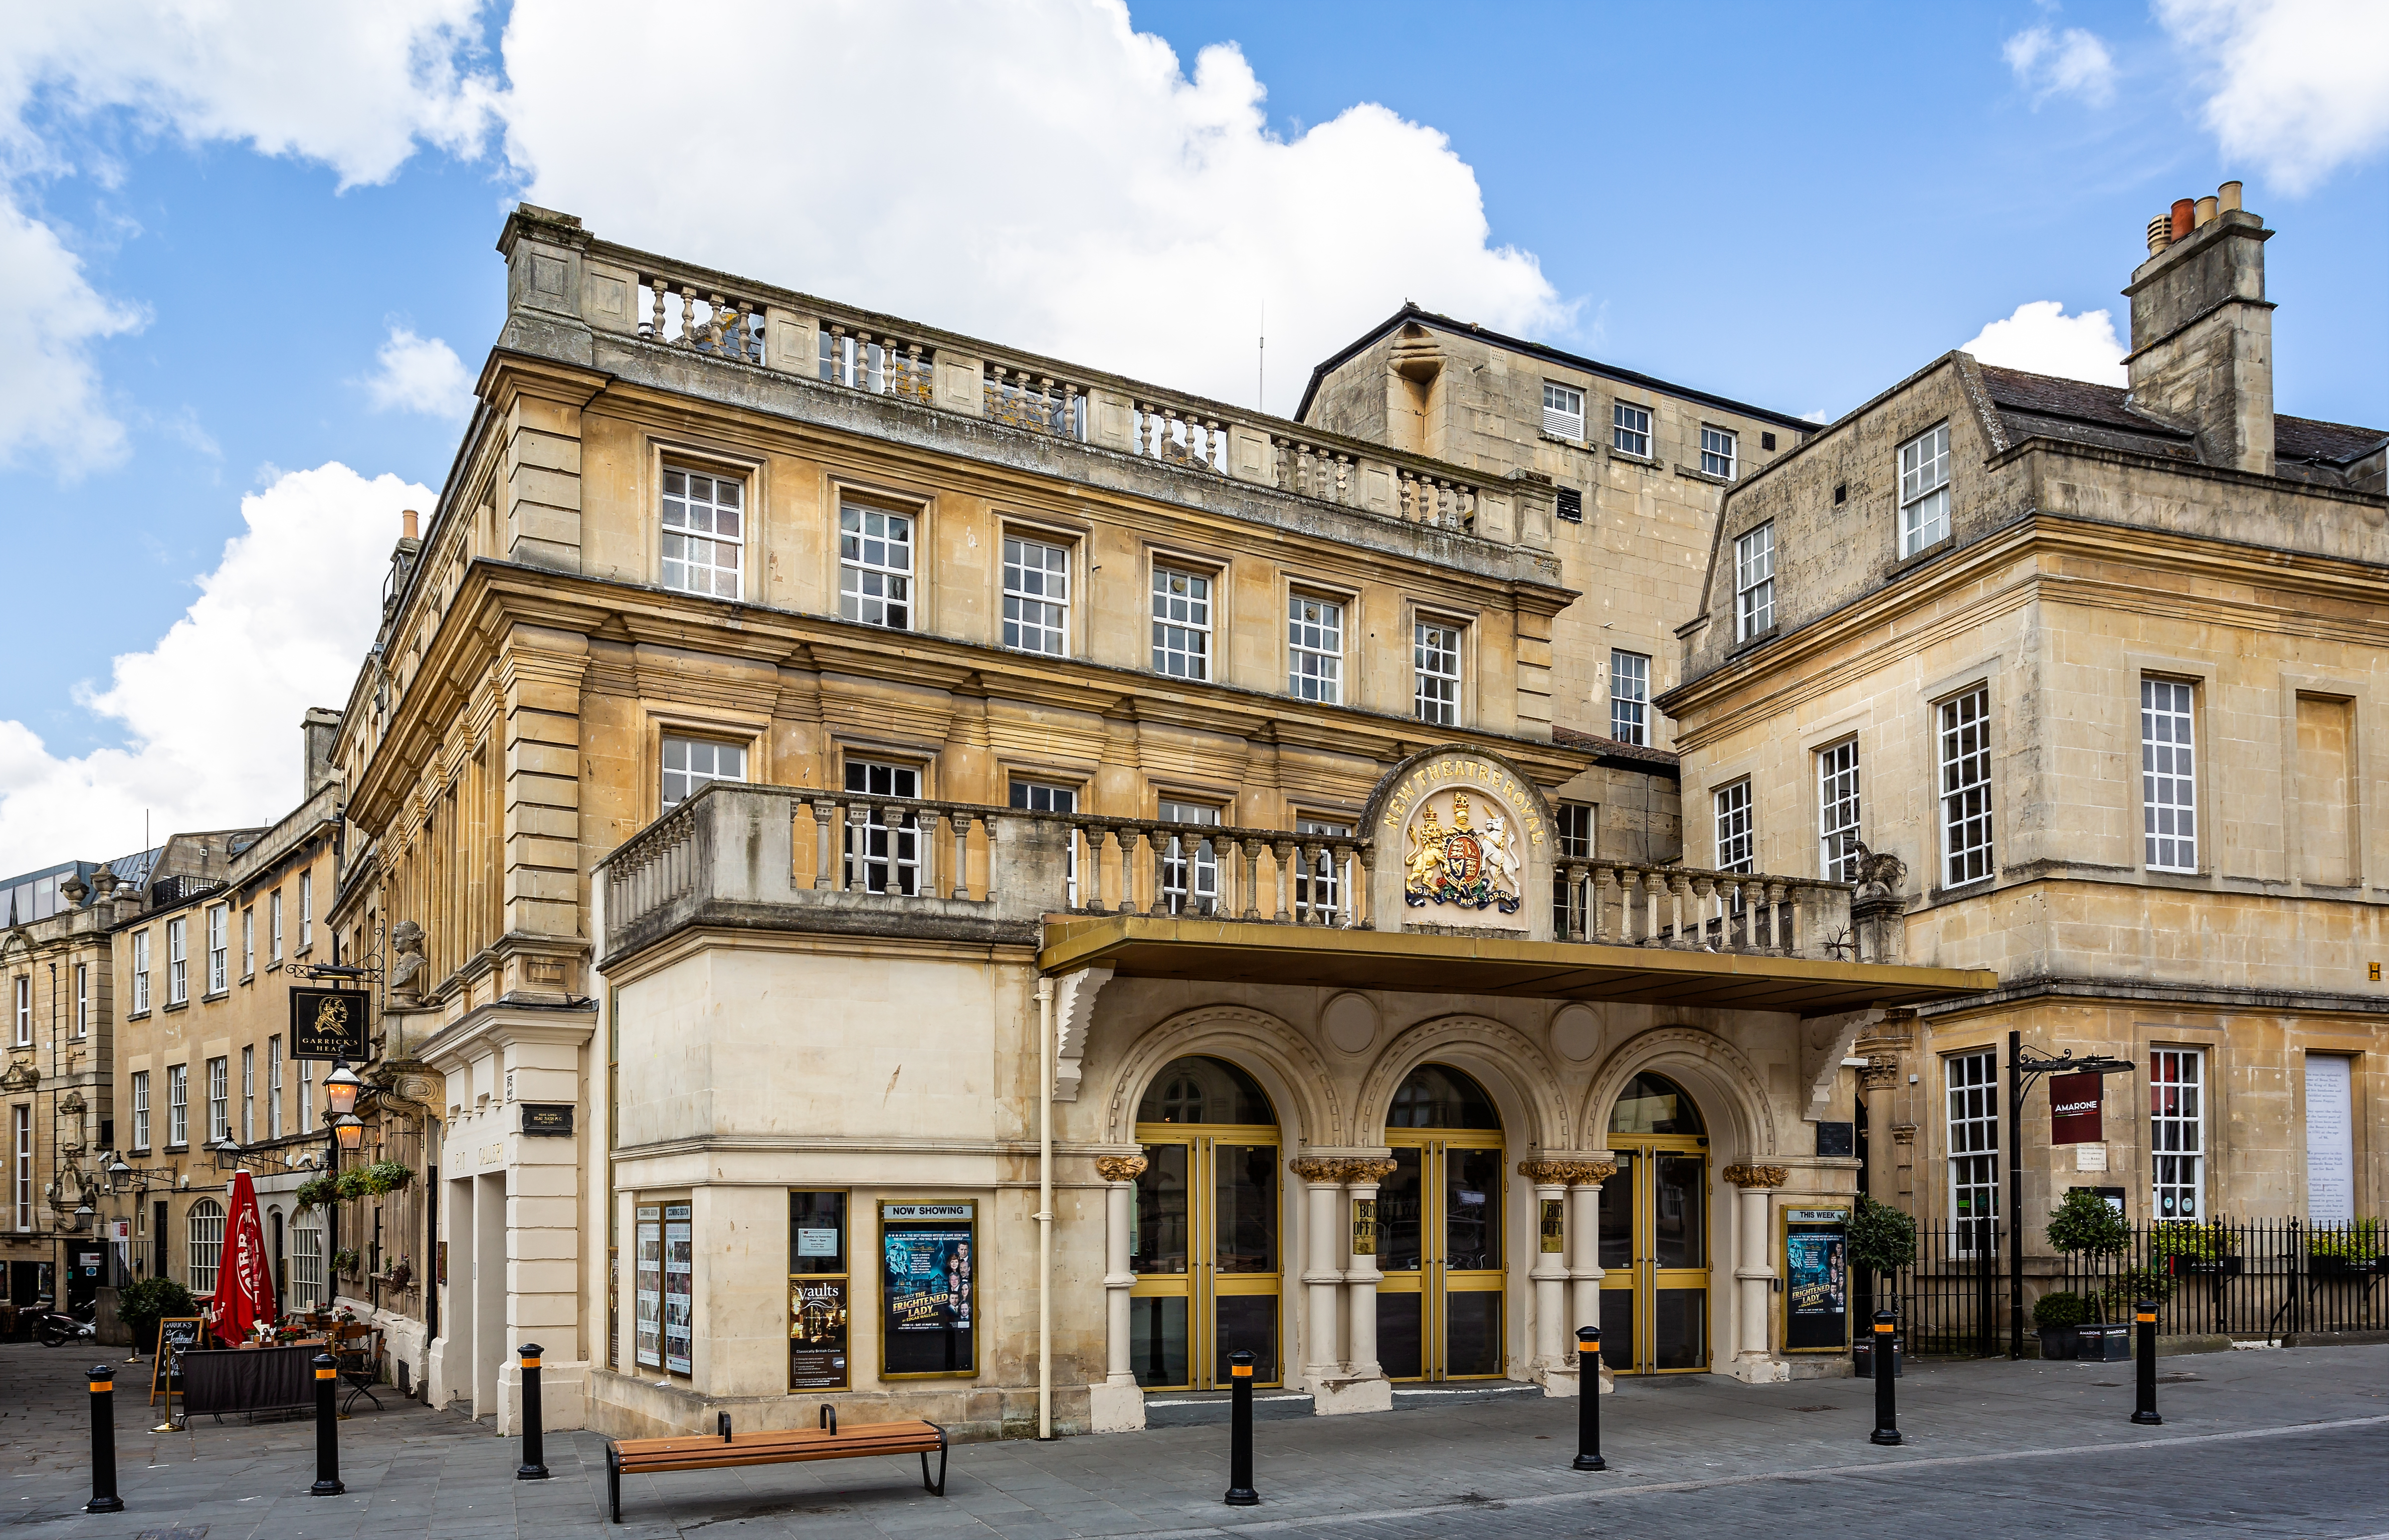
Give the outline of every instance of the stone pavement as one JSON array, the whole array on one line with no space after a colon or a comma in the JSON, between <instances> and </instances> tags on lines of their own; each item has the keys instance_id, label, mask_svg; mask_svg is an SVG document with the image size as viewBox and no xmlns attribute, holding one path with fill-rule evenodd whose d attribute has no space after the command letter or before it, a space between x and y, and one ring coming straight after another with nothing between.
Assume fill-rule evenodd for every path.
<instances>
[{"instance_id":1,"label":"stone pavement","mask_svg":"<svg viewBox=\"0 0 2389 1540\"><path fill-rule=\"evenodd\" d=\"M1057 1540L1121 1534L1407 1540L1407 1536L1749 1535L1782 1540L1786 1524L1859 1535L2139 1535L2165 1533L2389 1540L2389 1347L2252 1351L2161 1359L2160 1429L2131 1425L2131 1364L1912 1362L1899 1390L1904 1446L1871 1446L1871 1387L1851 1380L1757 1387L1706 1376L1629 1381L1602 1404L1608 1472L1571 1471L1577 1403L1524 1396L1476 1399L1410 1394L1391 1415L1263 1422L1257 1428L1258 1508L1225 1508L1225 1427L958 1446L944 1500L924 1495L910 1457L698 1472L626 1482L624 1524L605 1523L603 1440L583 1432L548 1438L549 1483L516 1483L517 1445L464 1418L393 1399L340 1425L345 1496L313 1498L313 1424L201 1421L186 1432L156 1435L140 1389L118 1394L121 1515L87 1516L89 1425L83 1358L31 1345L0 1345L0 1526L37 1540L222 1540L426 1536L440 1540L796 1536L832 1540Z\"/></svg>"}]
</instances>

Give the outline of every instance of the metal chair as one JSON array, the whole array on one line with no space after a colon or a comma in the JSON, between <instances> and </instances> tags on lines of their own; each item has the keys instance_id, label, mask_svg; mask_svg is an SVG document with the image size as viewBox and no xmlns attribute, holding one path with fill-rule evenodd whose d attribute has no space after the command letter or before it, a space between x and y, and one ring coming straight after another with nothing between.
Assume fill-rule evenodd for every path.
<instances>
[{"instance_id":1,"label":"metal chair","mask_svg":"<svg viewBox=\"0 0 2389 1540\"><path fill-rule=\"evenodd\" d=\"M374 1391L378 1367L380 1332L364 1323L355 1322L334 1329L333 1350L340 1377L351 1387L341 1406L340 1416L347 1417L359 1395L372 1402L377 1411L383 1408Z\"/></svg>"}]
</instances>

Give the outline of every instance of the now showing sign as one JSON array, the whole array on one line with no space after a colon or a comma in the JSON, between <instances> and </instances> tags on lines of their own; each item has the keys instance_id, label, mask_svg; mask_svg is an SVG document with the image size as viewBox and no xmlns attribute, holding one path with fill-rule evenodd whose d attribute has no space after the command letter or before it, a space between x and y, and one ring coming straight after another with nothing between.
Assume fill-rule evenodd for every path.
<instances>
[{"instance_id":1,"label":"now showing sign","mask_svg":"<svg viewBox=\"0 0 2389 1540\"><path fill-rule=\"evenodd\" d=\"M2052 1145L2102 1142L2102 1075L2093 1073L2055 1075L2050 1079Z\"/></svg>"}]
</instances>

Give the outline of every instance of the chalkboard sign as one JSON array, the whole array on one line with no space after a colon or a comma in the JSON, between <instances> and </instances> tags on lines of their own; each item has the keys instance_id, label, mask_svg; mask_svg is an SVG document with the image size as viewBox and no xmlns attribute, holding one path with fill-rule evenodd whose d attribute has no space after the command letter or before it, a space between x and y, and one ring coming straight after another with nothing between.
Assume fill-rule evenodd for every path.
<instances>
[{"instance_id":1,"label":"chalkboard sign","mask_svg":"<svg viewBox=\"0 0 2389 1540\"><path fill-rule=\"evenodd\" d=\"M206 1333L204 1317L169 1317L160 1320L149 1399L153 1406L162 1392L170 1400L183 1394L180 1355L204 1346Z\"/></svg>"},{"instance_id":2,"label":"chalkboard sign","mask_svg":"<svg viewBox=\"0 0 2389 1540\"><path fill-rule=\"evenodd\" d=\"M1856 1126L1853 1122L1821 1121L1816 1126L1816 1154L1821 1158L1850 1158L1856 1155Z\"/></svg>"}]
</instances>

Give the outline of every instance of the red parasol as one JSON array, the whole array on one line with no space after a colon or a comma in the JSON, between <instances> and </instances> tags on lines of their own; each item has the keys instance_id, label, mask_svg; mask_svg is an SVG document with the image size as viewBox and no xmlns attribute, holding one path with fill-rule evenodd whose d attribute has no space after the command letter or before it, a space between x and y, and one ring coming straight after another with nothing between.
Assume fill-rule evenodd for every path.
<instances>
[{"instance_id":1,"label":"red parasol","mask_svg":"<svg viewBox=\"0 0 2389 1540\"><path fill-rule=\"evenodd\" d=\"M234 1173L216 1287L211 1305L213 1330L220 1338L236 1343L245 1340L258 1324L273 1322L275 1313L262 1221L250 1175L244 1169Z\"/></svg>"}]
</instances>

